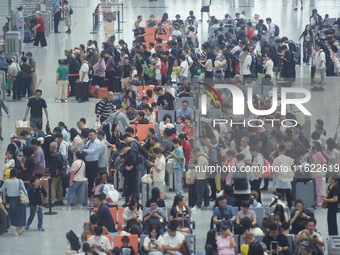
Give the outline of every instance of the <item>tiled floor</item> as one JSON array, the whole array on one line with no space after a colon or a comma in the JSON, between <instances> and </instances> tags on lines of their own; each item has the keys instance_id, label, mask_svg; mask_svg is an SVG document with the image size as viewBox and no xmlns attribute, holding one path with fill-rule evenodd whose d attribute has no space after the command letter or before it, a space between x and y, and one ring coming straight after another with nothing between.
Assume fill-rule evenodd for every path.
<instances>
[{"instance_id":1,"label":"tiled floor","mask_svg":"<svg viewBox=\"0 0 340 255\"><path fill-rule=\"evenodd\" d=\"M79 117L85 117L88 121L88 126L92 126L95 120L94 111L94 106L97 100L91 99L89 103L80 106L72 99L67 103L60 104L53 102L56 94L55 75L58 59L63 58L64 49L73 48L81 43L85 44L88 39L95 39L99 42L105 41L105 33L101 31L95 35L90 34L92 22L92 13L98 1L91 0L71 0L71 4L74 10L72 30L72 34L51 34L47 39L48 47L44 49L34 48L29 44L24 47L24 51L32 51L37 61L39 86L43 91L43 96L47 102L50 115L50 123L53 128L62 119L68 127L74 127ZM272 17L274 23L280 26L281 33L296 41L303 29L313 8L317 8L322 17L327 13L332 17L337 17L340 11L340 0L305 1L303 11L293 12L293 1L279 0L275 1L255 0L212 0L211 13L221 19L225 13L232 14L245 10L248 17L252 17L256 12L260 14L261 18ZM88 219L88 210L65 212L56 207L58 214L53 216L44 216L44 222L45 232L29 231L18 237L14 237L12 233L0 236L0 255L14 254L36 255L45 254L57 255L64 254L66 243L65 233L71 229L80 235L83 222ZM155 14L159 19L165 11L172 19L178 12L183 18L188 15L189 10L193 10L198 18L200 7L199 0L177 0L169 1L159 0L155 3L144 0L124 0L124 16L123 33L116 33L117 40L124 39L131 47L132 35L131 28L138 14L142 14L145 20L151 14ZM325 128L330 135L334 133L339 113L339 87L338 78L327 79L326 91L322 93L312 93L312 99L307 106L312 113L312 124L317 118L325 119ZM20 102L7 102L12 115L10 119L3 119L5 141L0 144L0 156L3 157L8 143L8 138L14 131L14 121L23 118L26 100ZM202 250L205 240L205 235L209 227L211 212L205 211L195 216L196 222L197 250ZM310 88L310 78L309 67L301 66L297 68L297 78L296 86ZM316 213L319 230L326 239L327 236L327 228L325 211L318 209ZM207 39L208 24L204 21L198 31L199 38L201 42ZM63 23L61 21L60 31L65 31ZM266 199L269 201L269 194Z\"/></svg>"}]
</instances>

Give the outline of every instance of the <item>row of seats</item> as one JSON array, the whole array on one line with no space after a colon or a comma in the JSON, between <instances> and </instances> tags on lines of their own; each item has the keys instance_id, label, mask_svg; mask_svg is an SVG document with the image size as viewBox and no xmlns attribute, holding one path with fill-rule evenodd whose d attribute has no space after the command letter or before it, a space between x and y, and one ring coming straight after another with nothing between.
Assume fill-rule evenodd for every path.
<instances>
[{"instance_id":1,"label":"row of seats","mask_svg":"<svg viewBox=\"0 0 340 255\"><path fill-rule=\"evenodd\" d=\"M273 213L274 209L273 207L262 207L258 208L249 208L249 210L253 210L255 212L256 216L257 225L260 227L262 227L263 220L266 215ZM284 210L287 214L289 219L290 217L290 216L294 211L296 209L292 209L290 212L289 208L285 207ZM239 212L238 207L233 207L235 215ZM312 213L314 213L314 208L306 208Z\"/></svg>"}]
</instances>

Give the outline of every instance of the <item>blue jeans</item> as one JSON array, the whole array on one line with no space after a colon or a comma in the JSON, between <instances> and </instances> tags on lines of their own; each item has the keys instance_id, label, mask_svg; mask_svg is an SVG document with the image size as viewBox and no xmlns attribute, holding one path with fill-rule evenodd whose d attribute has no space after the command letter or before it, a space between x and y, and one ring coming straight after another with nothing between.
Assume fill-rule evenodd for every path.
<instances>
[{"instance_id":1,"label":"blue jeans","mask_svg":"<svg viewBox=\"0 0 340 255\"><path fill-rule=\"evenodd\" d=\"M77 203L78 205L82 205L83 199L83 192L82 188L83 186L83 182L75 181L74 180L72 186L69 187L67 194L67 206L71 206L73 195L75 191L76 193L77 199Z\"/></svg>"},{"instance_id":2,"label":"blue jeans","mask_svg":"<svg viewBox=\"0 0 340 255\"><path fill-rule=\"evenodd\" d=\"M33 129L34 128L36 124L42 124L42 118L40 117L34 117L30 116L30 125Z\"/></svg>"},{"instance_id":3,"label":"blue jeans","mask_svg":"<svg viewBox=\"0 0 340 255\"><path fill-rule=\"evenodd\" d=\"M176 195L180 194L181 195L183 194L182 187L182 179L183 171L182 169L174 168L173 171L174 171L175 187L175 191Z\"/></svg>"},{"instance_id":4,"label":"blue jeans","mask_svg":"<svg viewBox=\"0 0 340 255\"><path fill-rule=\"evenodd\" d=\"M42 228L43 218L43 207L41 206L38 207L38 210L36 206L32 205L30 205L30 215L28 219L27 226L28 227L30 226L35 216L35 213L37 213L38 217L38 229Z\"/></svg>"}]
</instances>

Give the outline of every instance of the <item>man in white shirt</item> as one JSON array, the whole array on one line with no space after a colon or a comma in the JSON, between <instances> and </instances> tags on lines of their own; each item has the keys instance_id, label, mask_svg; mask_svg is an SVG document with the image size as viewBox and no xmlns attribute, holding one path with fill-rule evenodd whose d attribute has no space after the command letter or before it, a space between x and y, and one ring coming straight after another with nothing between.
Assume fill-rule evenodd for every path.
<instances>
[{"instance_id":1,"label":"man in white shirt","mask_svg":"<svg viewBox=\"0 0 340 255\"><path fill-rule=\"evenodd\" d=\"M62 156L64 160L67 160L68 158L68 144L64 141L63 136L62 134L58 132L55 136L58 144L59 146L58 150Z\"/></svg>"},{"instance_id":2,"label":"man in white shirt","mask_svg":"<svg viewBox=\"0 0 340 255\"><path fill-rule=\"evenodd\" d=\"M76 85L81 86L80 92L81 90L81 95L78 95L79 99L78 103L84 103L85 101L89 101L88 96L89 77L89 65L86 59L86 55L84 54L82 55L81 56L81 60L82 64L80 69L79 72L79 83Z\"/></svg>"},{"instance_id":3,"label":"man in white shirt","mask_svg":"<svg viewBox=\"0 0 340 255\"><path fill-rule=\"evenodd\" d=\"M249 138L246 136L245 136L241 138L240 145L241 149L240 154L243 154L245 157L244 161L247 163L250 163L252 158L251 152L250 151L249 142Z\"/></svg>"},{"instance_id":4,"label":"man in white shirt","mask_svg":"<svg viewBox=\"0 0 340 255\"><path fill-rule=\"evenodd\" d=\"M322 42L318 42L317 44L316 42L315 48L316 52L314 56L315 60L315 65L316 69L315 72L321 75L321 79L319 83L320 84L314 84L313 88L310 90L315 91L324 91L325 80L326 72L326 56L324 51L322 50L323 44Z\"/></svg>"},{"instance_id":5,"label":"man in white shirt","mask_svg":"<svg viewBox=\"0 0 340 255\"><path fill-rule=\"evenodd\" d=\"M189 69L189 65L187 61L186 60L184 55L180 55L179 57L180 63L181 61L180 68L180 72L179 70L180 76L180 82L182 85L184 77L185 78L188 78Z\"/></svg>"},{"instance_id":6,"label":"man in white shirt","mask_svg":"<svg viewBox=\"0 0 340 255\"><path fill-rule=\"evenodd\" d=\"M99 254L100 255L107 255L111 254L112 246L110 243L108 238L104 236L102 236L103 228L102 226L98 226L94 228L94 233L95 235L90 237L88 240L88 242L93 250Z\"/></svg>"},{"instance_id":7,"label":"man in white shirt","mask_svg":"<svg viewBox=\"0 0 340 255\"><path fill-rule=\"evenodd\" d=\"M164 155L162 153L161 149L156 147L153 151L156 158L154 164L152 164L153 166L152 171L153 181L153 185L154 189L156 187L160 190L161 194L161 197L164 197L165 189L165 166L166 164Z\"/></svg>"},{"instance_id":8,"label":"man in white shirt","mask_svg":"<svg viewBox=\"0 0 340 255\"><path fill-rule=\"evenodd\" d=\"M178 221L174 220L168 223L167 232L164 234L163 239L163 243L162 247L164 251L165 254L176 255L180 249L182 245L185 240L185 236L181 233L177 231L178 225Z\"/></svg>"},{"instance_id":9,"label":"man in white shirt","mask_svg":"<svg viewBox=\"0 0 340 255\"><path fill-rule=\"evenodd\" d=\"M324 242L322 237L319 233L315 231L316 221L316 220L312 218L308 218L306 224L306 228L298 233L295 238L295 242L300 245L300 254L306 254L306 247L311 243L313 243L317 245L320 250L323 250Z\"/></svg>"},{"instance_id":10,"label":"man in white shirt","mask_svg":"<svg viewBox=\"0 0 340 255\"><path fill-rule=\"evenodd\" d=\"M243 79L245 82L245 79L249 77L250 74L251 76L251 68L252 58L249 52L249 47L247 46L245 46L242 51L245 56L245 59L243 63L242 68Z\"/></svg>"}]
</instances>

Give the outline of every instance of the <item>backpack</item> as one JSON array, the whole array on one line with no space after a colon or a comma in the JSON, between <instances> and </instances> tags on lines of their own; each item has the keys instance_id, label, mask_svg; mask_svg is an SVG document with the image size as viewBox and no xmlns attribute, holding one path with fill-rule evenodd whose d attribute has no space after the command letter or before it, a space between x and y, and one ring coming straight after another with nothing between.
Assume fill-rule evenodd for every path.
<instances>
[{"instance_id":1,"label":"backpack","mask_svg":"<svg viewBox=\"0 0 340 255\"><path fill-rule=\"evenodd\" d=\"M68 146L68 154L67 161L69 166L71 166L74 160L74 156L72 150L71 151L71 146Z\"/></svg>"},{"instance_id":2,"label":"backpack","mask_svg":"<svg viewBox=\"0 0 340 255\"><path fill-rule=\"evenodd\" d=\"M21 144L19 149L18 145L14 142L11 143L15 146L16 150L15 151L15 156L18 157L24 156L23 152L24 146L24 145L21 141L20 144Z\"/></svg>"},{"instance_id":3,"label":"backpack","mask_svg":"<svg viewBox=\"0 0 340 255\"><path fill-rule=\"evenodd\" d=\"M60 152L56 152L56 154L59 154L61 159L62 160L58 162L58 169L61 173L61 176L64 177L66 175L68 166L67 159L64 159L64 158Z\"/></svg>"},{"instance_id":4,"label":"backpack","mask_svg":"<svg viewBox=\"0 0 340 255\"><path fill-rule=\"evenodd\" d=\"M151 168L151 166L149 162L140 154L138 154L138 158L137 169L139 172L140 173L148 173ZM142 178L142 175L141 176Z\"/></svg>"},{"instance_id":5,"label":"backpack","mask_svg":"<svg viewBox=\"0 0 340 255\"><path fill-rule=\"evenodd\" d=\"M193 63L192 61L192 65L189 70L190 70L191 75L194 76L196 73L197 75L197 72L199 68L198 64L196 64L198 63L194 61L192 57ZM186 58L188 65L190 65L189 60L188 62L188 58Z\"/></svg>"},{"instance_id":6,"label":"backpack","mask_svg":"<svg viewBox=\"0 0 340 255\"><path fill-rule=\"evenodd\" d=\"M149 155L148 156L148 151L135 140L131 141L137 143L138 147L138 151L139 155L143 156L145 158L143 159L148 159Z\"/></svg>"},{"instance_id":7,"label":"backpack","mask_svg":"<svg viewBox=\"0 0 340 255\"><path fill-rule=\"evenodd\" d=\"M120 194L119 193L114 187L112 184L104 184L100 189L100 193L106 195L106 200L109 205L113 205L118 203L119 198Z\"/></svg>"},{"instance_id":8,"label":"backpack","mask_svg":"<svg viewBox=\"0 0 340 255\"><path fill-rule=\"evenodd\" d=\"M300 48L295 42L291 40L288 45L289 45L289 49L292 51L293 57L295 63L298 64L300 63Z\"/></svg>"},{"instance_id":9,"label":"backpack","mask_svg":"<svg viewBox=\"0 0 340 255\"><path fill-rule=\"evenodd\" d=\"M92 80L94 76L94 70L92 65L91 65L87 62L85 63L89 66L89 70L88 73L87 73L90 80Z\"/></svg>"},{"instance_id":10,"label":"backpack","mask_svg":"<svg viewBox=\"0 0 340 255\"><path fill-rule=\"evenodd\" d=\"M161 75L166 75L168 71L168 68L166 64L162 61L161 60L161 65L160 69Z\"/></svg>"},{"instance_id":11,"label":"backpack","mask_svg":"<svg viewBox=\"0 0 340 255\"><path fill-rule=\"evenodd\" d=\"M70 243L71 249L78 252L81 247L79 240L79 239L75 233L71 230L67 233L66 232L66 237L69 243Z\"/></svg>"},{"instance_id":12,"label":"backpack","mask_svg":"<svg viewBox=\"0 0 340 255\"><path fill-rule=\"evenodd\" d=\"M285 182L291 182L293 180L294 176L294 171L292 170L292 166L294 163L291 165L289 165L289 163L285 161L282 162L280 159L281 165L280 169L284 169L281 171L280 170L278 177L280 181ZM284 171L285 170L287 171Z\"/></svg>"},{"instance_id":13,"label":"backpack","mask_svg":"<svg viewBox=\"0 0 340 255\"><path fill-rule=\"evenodd\" d=\"M279 36L280 32L280 28L276 25L274 25L275 29L274 34L274 36L277 36L275 37Z\"/></svg>"},{"instance_id":14,"label":"backpack","mask_svg":"<svg viewBox=\"0 0 340 255\"><path fill-rule=\"evenodd\" d=\"M73 11L72 7L70 5L69 14L72 15L73 15L74 12Z\"/></svg>"},{"instance_id":15,"label":"backpack","mask_svg":"<svg viewBox=\"0 0 340 255\"><path fill-rule=\"evenodd\" d=\"M234 190L243 191L243 190L247 190L249 185L248 179L246 177L246 173L244 172L240 172L240 171L236 166L236 171L233 176L233 180Z\"/></svg>"}]
</instances>

